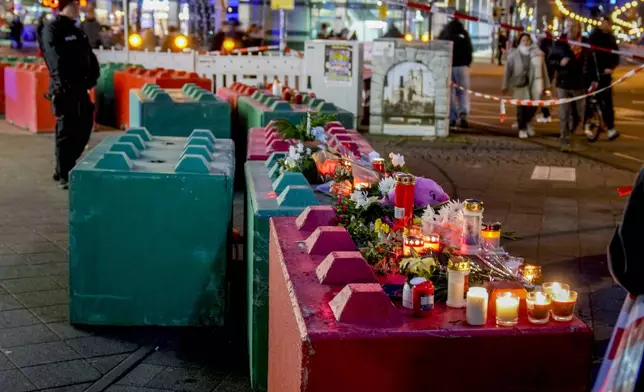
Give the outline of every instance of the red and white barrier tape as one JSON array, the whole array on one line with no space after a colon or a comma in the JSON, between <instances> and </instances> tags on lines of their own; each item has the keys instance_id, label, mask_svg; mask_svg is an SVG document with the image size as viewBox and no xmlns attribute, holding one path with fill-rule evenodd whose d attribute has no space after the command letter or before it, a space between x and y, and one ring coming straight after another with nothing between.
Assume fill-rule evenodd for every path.
<instances>
[{"instance_id":1,"label":"red and white barrier tape","mask_svg":"<svg viewBox=\"0 0 644 392\"><path fill-rule=\"evenodd\" d=\"M609 85L603 88L589 92L583 95L569 98L542 100L525 100L505 98L489 94L482 93L467 89L455 83L451 82L451 86L467 93L475 97L500 102L500 119L502 123L505 119L505 103L516 106L530 106L547 107L559 105L576 101L592 96L609 89L618 84L619 84L632 77L643 70L644 70L644 64L639 66L639 67L628 72Z\"/></svg>"},{"instance_id":2,"label":"red and white barrier tape","mask_svg":"<svg viewBox=\"0 0 644 392\"><path fill-rule=\"evenodd\" d=\"M635 302L635 298L630 295L627 295L617 319L611 338L607 347L603 361L598 373L593 391L594 392L599 392L603 390L604 383L607 379L610 368L617 355L619 346L628 322L629 316Z\"/></svg>"},{"instance_id":3,"label":"red and white barrier tape","mask_svg":"<svg viewBox=\"0 0 644 392\"><path fill-rule=\"evenodd\" d=\"M606 392L618 390L623 391L635 391L636 384L644 350L644 296L633 297L628 294L620 313L601 367L594 387L593 392Z\"/></svg>"},{"instance_id":4,"label":"red and white barrier tape","mask_svg":"<svg viewBox=\"0 0 644 392\"><path fill-rule=\"evenodd\" d=\"M456 19L460 19L469 21L489 24L505 30L510 30L518 32L527 32L538 38L544 38L549 37L555 40L590 49L615 54L621 56L640 60L644 60L644 56L634 54L634 53L618 50L614 50L589 44L584 42L553 37L545 33L535 33L526 31L524 27L497 22L490 18L486 18L478 16L474 16L460 11L456 11L439 7L435 8L430 4L419 3L412 1L407 1L405 5L395 1L389 0L388 3L406 6L408 8L431 13L436 12L446 14Z\"/></svg>"}]
</instances>

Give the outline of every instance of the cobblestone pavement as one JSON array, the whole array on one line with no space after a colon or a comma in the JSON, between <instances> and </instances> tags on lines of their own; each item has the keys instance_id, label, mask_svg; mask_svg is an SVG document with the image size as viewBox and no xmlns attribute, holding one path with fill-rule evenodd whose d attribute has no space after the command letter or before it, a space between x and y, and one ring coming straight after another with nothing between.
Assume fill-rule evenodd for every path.
<instances>
[{"instance_id":1,"label":"cobblestone pavement","mask_svg":"<svg viewBox=\"0 0 644 392\"><path fill-rule=\"evenodd\" d=\"M615 285L608 272L606 261L606 247L621 217L625 199L618 197L616 187L631 185L635 177L633 172L618 169L572 154L565 154L553 149L512 138L475 135L455 135L444 141L425 141L415 138L369 137L374 148L382 153L396 152L404 154L409 167L415 174L429 177L441 184L449 195L460 199L473 198L483 200L485 204L484 220L502 222L504 230L514 231L520 239L513 241L505 241L503 245L511 253L525 258L526 262L543 265L544 278L568 282L581 293L577 313L595 331L595 365L600 362L625 295L621 287ZM536 165L575 168L575 182L531 180Z\"/></svg>"},{"instance_id":2,"label":"cobblestone pavement","mask_svg":"<svg viewBox=\"0 0 644 392\"><path fill-rule=\"evenodd\" d=\"M227 332L202 329L136 329L74 328L67 323L67 226L67 193L56 188L51 179L53 161L51 136L31 135L0 122L0 332L0 391L66 391L156 392L160 391L249 392L245 361L245 350L225 337ZM620 216L624 201L616 196L615 187L632 183L634 174L572 155L564 155L543 147L508 138L471 135L459 135L440 142L401 138L371 137L375 148L383 153L394 151L404 154L410 168L416 173L430 177L442 184L448 193L459 198L473 197L485 200L485 219L499 220L522 239L506 243L508 250L543 265L546 275L569 280L581 293L580 316L594 328L597 342L597 359L606 343L624 295L612 282L606 270L605 247ZM573 167L576 171L576 182L538 181L529 179L535 165ZM235 226L242 227L241 200L238 196L235 205ZM97 133L92 138L93 145L107 133Z\"/></svg>"}]
</instances>

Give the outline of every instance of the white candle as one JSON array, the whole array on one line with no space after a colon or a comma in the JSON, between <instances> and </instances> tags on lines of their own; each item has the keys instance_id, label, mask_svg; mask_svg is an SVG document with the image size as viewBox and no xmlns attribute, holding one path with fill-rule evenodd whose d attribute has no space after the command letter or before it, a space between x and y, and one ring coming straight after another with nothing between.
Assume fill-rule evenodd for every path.
<instances>
[{"instance_id":1,"label":"white candle","mask_svg":"<svg viewBox=\"0 0 644 392\"><path fill-rule=\"evenodd\" d=\"M310 136L312 129L312 122L311 113L307 108L307 119L306 128L307 134L309 134Z\"/></svg>"},{"instance_id":2,"label":"white candle","mask_svg":"<svg viewBox=\"0 0 644 392\"><path fill-rule=\"evenodd\" d=\"M497 296L496 301L496 319L497 325L506 326L511 326L516 325L518 319L519 297L508 292L502 295Z\"/></svg>"},{"instance_id":3,"label":"white candle","mask_svg":"<svg viewBox=\"0 0 644 392\"><path fill-rule=\"evenodd\" d=\"M474 326L481 326L486 324L488 307L488 293L486 289L482 287L470 287L467 293L466 314L467 323Z\"/></svg>"}]
</instances>

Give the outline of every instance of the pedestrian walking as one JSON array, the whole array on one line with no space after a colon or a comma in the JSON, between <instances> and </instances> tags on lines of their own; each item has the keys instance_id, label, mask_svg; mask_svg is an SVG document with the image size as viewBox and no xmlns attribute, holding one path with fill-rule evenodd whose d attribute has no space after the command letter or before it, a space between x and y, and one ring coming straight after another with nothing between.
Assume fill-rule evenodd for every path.
<instances>
[{"instance_id":1,"label":"pedestrian walking","mask_svg":"<svg viewBox=\"0 0 644 392\"><path fill-rule=\"evenodd\" d=\"M85 18L83 22L81 23L81 27L88 39L91 48L98 49L101 45L101 27L100 23L96 20L95 13L95 5L92 3L88 3Z\"/></svg>"},{"instance_id":2,"label":"pedestrian walking","mask_svg":"<svg viewBox=\"0 0 644 392\"><path fill-rule=\"evenodd\" d=\"M10 37L13 42L13 46L17 49L22 49L23 45L22 41L22 37L24 30L24 26L21 21L19 16L15 16L13 20L10 25Z\"/></svg>"},{"instance_id":3,"label":"pedestrian walking","mask_svg":"<svg viewBox=\"0 0 644 392\"><path fill-rule=\"evenodd\" d=\"M96 85L99 74L98 62L82 29L75 25L80 13L79 0L59 0L59 15L43 29L43 49L45 62L50 74L50 87L47 95L52 101L52 110L56 118L55 145L56 169L53 177L62 189L68 189L69 173L87 145L93 126L94 106L87 91Z\"/></svg>"},{"instance_id":4,"label":"pedestrian walking","mask_svg":"<svg viewBox=\"0 0 644 392\"><path fill-rule=\"evenodd\" d=\"M38 47L38 57L42 57L43 47L42 42L42 38L43 30L45 26L46 22L46 16L45 14L41 14L38 19L38 23L36 29L36 35Z\"/></svg>"},{"instance_id":5,"label":"pedestrian walking","mask_svg":"<svg viewBox=\"0 0 644 392\"><path fill-rule=\"evenodd\" d=\"M499 66L503 65L502 59L504 54L505 53L508 40L507 36L503 30L499 30L498 38L497 51L497 62Z\"/></svg>"},{"instance_id":6,"label":"pedestrian walking","mask_svg":"<svg viewBox=\"0 0 644 392\"><path fill-rule=\"evenodd\" d=\"M552 50L553 42L553 38L548 29L544 30L545 37L540 41L539 46L540 50L544 53L546 59L548 58ZM537 117L537 123L549 123L552 121L550 108L545 106L541 108L542 115ZM546 60L546 65L548 73L548 77L551 82L554 81L555 74L555 70L553 66ZM546 91L546 95L550 95L550 91Z\"/></svg>"},{"instance_id":7,"label":"pedestrian walking","mask_svg":"<svg viewBox=\"0 0 644 392\"><path fill-rule=\"evenodd\" d=\"M597 82L597 89L607 89L596 94L595 96L600 108L605 126L608 129L607 134L609 140L614 140L620 136L619 132L615 128L615 120L613 100L613 90L609 87L612 83L612 73L619 64L620 59L619 55L603 51L593 51L596 68L588 70L588 76L590 80ZM612 27L609 18L605 17L601 20L601 24L589 35L589 43L594 46L613 50L619 50L616 40L612 32ZM592 108L587 103L584 118L584 132L592 138L593 134L587 121L592 114Z\"/></svg>"},{"instance_id":8,"label":"pedestrian walking","mask_svg":"<svg viewBox=\"0 0 644 392\"><path fill-rule=\"evenodd\" d=\"M509 53L507 60L503 81L502 89L504 93L511 90L514 99L527 100L536 100L540 99L546 89L550 88L550 81L548 77L544 53L537 47L528 33L522 33L519 37L519 43L518 47ZM519 132L519 137L524 139L535 135L534 128L530 123L538 108L531 106L517 106L517 121Z\"/></svg>"},{"instance_id":9,"label":"pedestrian walking","mask_svg":"<svg viewBox=\"0 0 644 392\"><path fill-rule=\"evenodd\" d=\"M319 39L328 39L329 35L329 30L328 32L329 26L327 23L321 23L319 32L317 34L316 38Z\"/></svg>"},{"instance_id":10,"label":"pedestrian walking","mask_svg":"<svg viewBox=\"0 0 644 392\"><path fill-rule=\"evenodd\" d=\"M469 67L472 62L473 49L470 37L461 22L456 19L452 19L441 32L439 36L439 40L448 40L453 42L452 63L452 82L465 89L469 89L470 85L470 78ZM450 107L450 126L454 127L459 119L461 128L468 128L467 117L469 113L469 97L466 91L452 87L451 96L452 101Z\"/></svg>"},{"instance_id":11,"label":"pedestrian walking","mask_svg":"<svg viewBox=\"0 0 644 392\"><path fill-rule=\"evenodd\" d=\"M572 98L584 95L589 87L588 70L595 66L591 51L578 45L572 45L563 41L559 41L554 44L548 61L556 72L556 80L558 99ZM582 121L580 117L584 112L584 99L580 99L560 105L560 128L561 150L565 152L571 151L571 136ZM582 41L587 43L586 39L581 37L581 25L577 22L571 22L565 38L572 41Z\"/></svg>"}]
</instances>

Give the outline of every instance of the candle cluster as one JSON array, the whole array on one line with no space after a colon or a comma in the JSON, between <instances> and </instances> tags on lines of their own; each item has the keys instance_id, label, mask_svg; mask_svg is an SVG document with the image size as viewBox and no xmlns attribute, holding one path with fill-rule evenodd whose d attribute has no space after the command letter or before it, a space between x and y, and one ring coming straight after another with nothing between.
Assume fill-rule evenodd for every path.
<instances>
[{"instance_id":1,"label":"candle cluster","mask_svg":"<svg viewBox=\"0 0 644 392\"><path fill-rule=\"evenodd\" d=\"M525 294L528 322L535 324L547 324L551 315L554 320L560 322L567 322L572 320L578 293L571 291L569 285L556 282L548 282L543 285L541 289ZM505 327L514 326L518 323L521 298L515 290L502 290L492 299L495 307L495 319L496 325ZM467 291L466 308L466 319L468 324L475 326L486 325L488 309L489 295L486 289L482 287L472 287Z\"/></svg>"}]
</instances>

